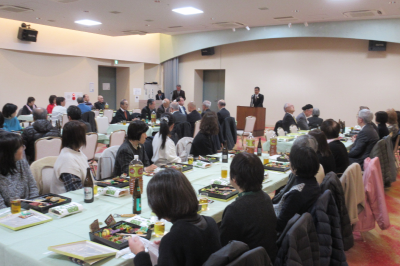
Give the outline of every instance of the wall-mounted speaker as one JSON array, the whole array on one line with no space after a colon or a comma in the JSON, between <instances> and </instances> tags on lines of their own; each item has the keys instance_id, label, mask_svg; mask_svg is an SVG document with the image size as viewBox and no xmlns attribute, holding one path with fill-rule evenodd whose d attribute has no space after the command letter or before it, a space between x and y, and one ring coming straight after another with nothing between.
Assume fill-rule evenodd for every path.
<instances>
[{"instance_id":1,"label":"wall-mounted speaker","mask_svg":"<svg viewBox=\"0 0 400 266\"><path fill-rule=\"evenodd\" d=\"M213 55L215 54L214 47L209 48L203 49L201 51L202 56L208 56Z\"/></svg>"},{"instance_id":2,"label":"wall-mounted speaker","mask_svg":"<svg viewBox=\"0 0 400 266\"><path fill-rule=\"evenodd\" d=\"M374 41L370 40L369 43L368 51L386 51L386 47L387 43L383 41Z\"/></svg>"},{"instance_id":3,"label":"wall-mounted speaker","mask_svg":"<svg viewBox=\"0 0 400 266\"><path fill-rule=\"evenodd\" d=\"M19 40L31 42L36 42L37 40L38 31L30 28L29 26L28 28L24 22L21 27L19 27L18 35L17 37Z\"/></svg>"}]
</instances>

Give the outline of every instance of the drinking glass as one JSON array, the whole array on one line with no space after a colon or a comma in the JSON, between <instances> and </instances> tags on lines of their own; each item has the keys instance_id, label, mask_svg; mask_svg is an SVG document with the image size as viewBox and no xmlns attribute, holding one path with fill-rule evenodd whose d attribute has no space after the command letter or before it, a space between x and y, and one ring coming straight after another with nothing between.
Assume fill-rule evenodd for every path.
<instances>
[{"instance_id":1,"label":"drinking glass","mask_svg":"<svg viewBox=\"0 0 400 266\"><path fill-rule=\"evenodd\" d=\"M164 222L159 220L160 221L155 222L154 226L154 230L156 237L160 237L164 235L165 231L165 224Z\"/></svg>"},{"instance_id":2,"label":"drinking glass","mask_svg":"<svg viewBox=\"0 0 400 266\"><path fill-rule=\"evenodd\" d=\"M269 154L267 154L263 156L263 164L265 165L269 163Z\"/></svg>"},{"instance_id":3,"label":"drinking glass","mask_svg":"<svg viewBox=\"0 0 400 266\"><path fill-rule=\"evenodd\" d=\"M201 211L207 211L208 209L208 193L204 192L200 192L202 193L199 193L199 205L201 205Z\"/></svg>"},{"instance_id":4,"label":"drinking glass","mask_svg":"<svg viewBox=\"0 0 400 266\"><path fill-rule=\"evenodd\" d=\"M225 179L228 177L228 167L226 165L222 165L224 166L221 166L221 176L224 180Z\"/></svg>"},{"instance_id":5,"label":"drinking glass","mask_svg":"<svg viewBox=\"0 0 400 266\"><path fill-rule=\"evenodd\" d=\"M98 191L98 186L95 184L94 183L93 190L94 195L97 195Z\"/></svg>"},{"instance_id":6,"label":"drinking glass","mask_svg":"<svg viewBox=\"0 0 400 266\"><path fill-rule=\"evenodd\" d=\"M126 125L126 121L124 119L122 122L123 125Z\"/></svg>"},{"instance_id":7,"label":"drinking glass","mask_svg":"<svg viewBox=\"0 0 400 266\"><path fill-rule=\"evenodd\" d=\"M193 161L194 159L192 154L191 153L188 157L188 164L191 165L193 164Z\"/></svg>"},{"instance_id":8,"label":"drinking glass","mask_svg":"<svg viewBox=\"0 0 400 266\"><path fill-rule=\"evenodd\" d=\"M13 214L20 213L21 211L21 202L19 198L17 197L10 197L10 201L11 213Z\"/></svg>"}]
</instances>

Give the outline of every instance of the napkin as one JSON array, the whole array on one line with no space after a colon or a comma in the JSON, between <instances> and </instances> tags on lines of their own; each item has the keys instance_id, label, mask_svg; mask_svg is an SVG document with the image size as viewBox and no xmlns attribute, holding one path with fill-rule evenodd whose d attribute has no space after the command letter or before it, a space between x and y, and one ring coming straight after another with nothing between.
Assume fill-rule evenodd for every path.
<instances>
[{"instance_id":1,"label":"napkin","mask_svg":"<svg viewBox=\"0 0 400 266\"><path fill-rule=\"evenodd\" d=\"M141 240L143 244L147 249L151 259L152 263L153 266L157 264L158 259L159 255L159 245L156 245L155 243L148 240L144 238L133 235L132 237L137 237ZM129 257L134 257L134 256L129 247L116 252L116 258L120 258L120 257L131 253L131 256Z\"/></svg>"},{"instance_id":2,"label":"napkin","mask_svg":"<svg viewBox=\"0 0 400 266\"><path fill-rule=\"evenodd\" d=\"M198 160L193 162L193 166L195 166L201 168L207 168L211 167L211 164L203 161Z\"/></svg>"},{"instance_id":3,"label":"napkin","mask_svg":"<svg viewBox=\"0 0 400 266\"><path fill-rule=\"evenodd\" d=\"M215 184L227 186L230 185L230 182L228 178L224 179L212 179L210 183L211 184Z\"/></svg>"},{"instance_id":4,"label":"napkin","mask_svg":"<svg viewBox=\"0 0 400 266\"><path fill-rule=\"evenodd\" d=\"M72 214L80 212L84 209L82 205L78 203L72 202L70 203L59 206L50 208L49 211L51 213L61 218Z\"/></svg>"},{"instance_id":5,"label":"napkin","mask_svg":"<svg viewBox=\"0 0 400 266\"><path fill-rule=\"evenodd\" d=\"M126 188L118 188L110 186L106 187L103 188L99 187L98 188L98 194L103 195L105 195L115 197L120 197L124 196L128 194L128 189Z\"/></svg>"}]
</instances>

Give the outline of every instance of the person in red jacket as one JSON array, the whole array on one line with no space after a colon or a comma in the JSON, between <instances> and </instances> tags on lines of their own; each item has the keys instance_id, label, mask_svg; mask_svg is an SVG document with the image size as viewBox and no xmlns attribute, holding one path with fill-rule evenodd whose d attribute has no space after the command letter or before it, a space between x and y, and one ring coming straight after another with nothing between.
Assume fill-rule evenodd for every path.
<instances>
[{"instance_id":1,"label":"person in red jacket","mask_svg":"<svg viewBox=\"0 0 400 266\"><path fill-rule=\"evenodd\" d=\"M51 95L49 98L49 105L47 107L47 113L50 114L51 114L53 109L56 105L56 98L57 96L55 95Z\"/></svg>"}]
</instances>

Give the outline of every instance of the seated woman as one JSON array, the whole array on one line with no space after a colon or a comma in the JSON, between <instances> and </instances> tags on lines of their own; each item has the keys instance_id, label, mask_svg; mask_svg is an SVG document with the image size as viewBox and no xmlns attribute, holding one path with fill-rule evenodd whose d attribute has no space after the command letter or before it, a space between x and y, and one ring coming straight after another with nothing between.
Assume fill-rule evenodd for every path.
<instances>
[{"instance_id":1,"label":"seated woman","mask_svg":"<svg viewBox=\"0 0 400 266\"><path fill-rule=\"evenodd\" d=\"M325 135L321 130L317 129L309 132L308 134L314 137L317 141L318 145L317 154L320 164L323 166L325 174L326 174L332 171L336 173L336 168L335 159L329 147L326 136ZM322 180L317 180L319 184L320 182L321 184Z\"/></svg>"},{"instance_id":2,"label":"seated woman","mask_svg":"<svg viewBox=\"0 0 400 266\"><path fill-rule=\"evenodd\" d=\"M282 198L274 207L277 218L277 232L280 233L285 229L287 223L296 213L301 215L309 210L320 196L320 190L319 185L315 177L319 168L319 161L316 152L310 147L306 147L301 147L291 149L290 157L291 169L295 176L294 185L291 189L282 196Z\"/></svg>"},{"instance_id":3,"label":"seated woman","mask_svg":"<svg viewBox=\"0 0 400 266\"><path fill-rule=\"evenodd\" d=\"M181 172L171 169L167 169L154 175L150 180L147 186L147 194L148 204L152 211L157 215L159 219L165 219L173 224L169 233L164 236L160 242L155 242L159 247L158 266L174 265L201 266L208 258L213 253L219 250L221 246L218 234L218 226L213 218L197 214L198 208L198 201L194 189L186 177ZM136 255L134 259L134 266L152 265L149 254L145 251L145 247L138 237L129 239L129 246L132 252Z\"/></svg>"},{"instance_id":4,"label":"seated woman","mask_svg":"<svg viewBox=\"0 0 400 266\"><path fill-rule=\"evenodd\" d=\"M36 182L31 172L28 162L23 159L24 148L22 140L20 136L11 132L0 131L0 205L0 209L10 207L10 197L16 197L20 199L27 199L39 196L39 191L37 187Z\"/></svg>"},{"instance_id":5,"label":"seated woman","mask_svg":"<svg viewBox=\"0 0 400 266\"><path fill-rule=\"evenodd\" d=\"M52 111L55 106L57 106L56 101L57 96L55 95L51 95L49 98L49 105L47 107L47 112L48 114L52 114Z\"/></svg>"},{"instance_id":6,"label":"seated woman","mask_svg":"<svg viewBox=\"0 0 400 266\"><path fill-rule=\"evenodd\" d=\"M339 140L340 126L337 122L332 119L328 119L323 122L321 126L321 130L325 135L327 139L329 147L333 155L335 161L336 169L336 173L341 174L346 170L349 165L349 161L348 152L344 144Z\"/></svg>"},{"instance_id":7,"label":"seated woman","mask_svg":"<svg viewBox=\"0 0 400 266\"><path fill-rule=\"evenodd\" d=\"M38 107L35 104L35 98L33 97L28 97L27 102L27 104L23 106L22 110L21 115L28 115L32 114L33 110L34 109Z\"/></svg>"},{"instance_id":8,"label":"seated woman","mask_svg":"<svg viewBox=\"0 0 400 266\"><path fill-rule=\"evenodd\" d=\"M214 112L210 111L205 113L201 120L200 126L200 130L195 137L193 141L190 153L196 156L200 156L198 155L204 156L214 154L217 152L217 147L213 144L212 137L214 135L218 135L219 129L219 125L218 121L217 116Z\"/></svg>"},{"instance_id":9,"label":"seated woman","mask_svg":"<svg viewBox=\"0 0 400 266\"><path fill-rule=\"evenodd\" d=\"M138 155L144 166L146 172L152 172L158 166L151 165L146 153L144 145L147 136L146 134L148 127L144 122L139 120L135 120L129 125L128 130L127 137L123 144L119 148L116 157L114 168L114 176L119 176L123 174L129 174L129 163L133 160L135 155Z\"/></svg>"},{"instance_id":10,"label":"seated woman","mask_svg":"<svg viewBox=\"0 0 400 266\"><path fill-rule=\"evenodd\" d=\"M181 163L181 158L177 156L176 147L174 141L170 139L170 134L174 127L174 119L173 115L169 113L162 114L160 121L160 131L154 136L152 144L153 150L153 156L151 160L156 164L154 165L160 166L169 163Z\"/></svg>"},{"instance_id":11,"label":"seated woman","mask_svg":"<svg viewBox=\"0 0 400 266\"><path fill-rule=\"evenodd\" d=\"M3 106L2 112L5 119L4 122L3 129L10 132L13 131L21 131L22 129L21 125L20 125L19 121L16 116L18 107L16 105L9 103L8 103Z\"/></svg>"},{"instance_id":12,"label":"seated woman","mask_svg":"<svg viewBox=\"0 0 400 266\"><path fill-rule=\"evenodd\" d=\"M378 129L379 139L381 139L384 137L389 135L389 131L387 126L386 124L388 121L388 113L383 111L380 111L375 113L375 120L378 126L377 125Z\"/></svg>"},{"instance_id":13,"label":"seated woman","mask_svg":"<svg viewBox=\"0 0 400 266\"><path fill-rule=\"evenodd\" d=\"M276 256L277 250L276 242L277 238L276 226L277 220L272 203L271 199L268 194L262 191L262 183L264 179L264 168L261 161L255 154L245 153L240 153L234 157L230 166L230 177L232 186L236 188L239 192L238 198L225 208L222 218L220 229L221 245L224 246L232 240L237 240L246 243L252 249L260 246L264 247L273 262Z\"/></svg>"},{"instance_id":14,"label":"seated woman","mask_svg":"<svg viewBox=\"0 0 400 266\"><path fill-rule=\"evenodd\" d=\"M62 141L62 149L55 163L54 168L57 179L51 184L51 193L62 193L72 191L83 188L83 183L86 177L87 169L89 167L86 155L80 150L82 146L86 146L86 134L85 125L78 121L70 121L65 124L63 128Z\"/></svg>"},{"instance_id":15,"label":"seated woman","mask_svg":"<svg viewBox=\"0 0 400 266\"><path fill-rule=\"evenodd\" d=\"M321 125L323 121L323 119L318 117L320 116L320 112L319 108L315 108L314 106L313 110L312 117L307 118L308 122L309 122L308 125L310 129L319 128Z\"/></svg>"}]
</instances>

